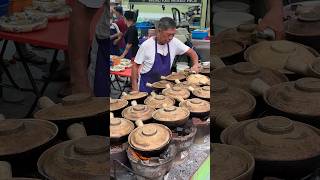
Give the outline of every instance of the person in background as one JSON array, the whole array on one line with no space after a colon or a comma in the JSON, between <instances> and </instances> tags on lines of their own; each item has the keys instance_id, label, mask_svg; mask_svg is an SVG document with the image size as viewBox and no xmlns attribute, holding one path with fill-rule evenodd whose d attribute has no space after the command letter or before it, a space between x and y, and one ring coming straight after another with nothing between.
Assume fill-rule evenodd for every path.
<instances>
[{"instance_id":1,"label":"person in background","mask_svg":"<svg viewBox=\"0 0 320 180\"><path fill-rule=\"evenodd\" d=\"M123 35L116 23L113 22L112 18L110 18L110 39L112 43L111 42L111 47L110 51L111 55L113 55L120 56L121 54L120 55L120 50L118 45L119 41L121 41Z\"/></svg>"},{"instance_id":2,"label":"person in background","mask_svg":"<svg viewBox=\"0 0 320 180\"><path fill-rule=\"evenodd\" d=\"M124 15L126 24L128 28L124 36L125 41L126 43L126 47L120 58L125 58L133 60L139 48L138 32L135 25L135 13L132 11L126 11Z\"/></svg>"},{"instance_id":3,"label":"person in background","mask_svg":"<svg viewBox=\"0 0 320 180\"><path fill-rule=\"evenodd\" d=\"M125 34L128 28L125 22L125 19L123 15L123 8L120 6L116 6L113 8L113 12L115 15L115 21L114 21L117 25L118 26L121 33L124 34ZM118 45L120 49L121 53L123 52L126 46L125 41L123 36L120 41L119 40Z\"/></svg>"},{"instance_id":4,"label":"person in background","mask_svg":"<svg viewBox=\"0 0 320 180\"><path fill-rule=\"evenodd\" d=\"M176 56L185 54L190 57L193 63L191 70L199 73L199 59L195 51L178 40L174 36L176 32L176 23L171 17L165 17L161 18L157 26L156 32L156 36L151 37L144 42L140 47L135 58L132 68L132 76L131 80L132 84L132 91L141 91L150 93L152 89L146 86L146 83L152 83L160 80L160 77L168 75L171 73L171 67Z\"/></svg>"},{"instance_id":5,"label":"person in background","mask_svg":"<svg viewBox=\"0 0 320 180\"><path fill-rule=\"evenodd\" d=\"M90 93L100 97L109 96L109 84L110 82L107 74L109 74L110 66L109 62L110 58L109 54L110 42L109 34L110 30L109 19L109 0L77 0L72 7L72 13L70 18L69 33L69 45L70 69L72 93ZM98 9L104 5L105 5L104 11L96 27L96 32L92 47L91 56L91 62L88 71L88 57L90 41L90 25L93 18Z\"/></svg>"}]
</instances>

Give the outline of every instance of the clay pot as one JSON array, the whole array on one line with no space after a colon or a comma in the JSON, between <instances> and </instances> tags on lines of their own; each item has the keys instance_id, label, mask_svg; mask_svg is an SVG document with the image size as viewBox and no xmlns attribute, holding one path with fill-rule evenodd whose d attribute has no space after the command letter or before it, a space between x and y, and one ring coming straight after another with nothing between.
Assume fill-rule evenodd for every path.
<instances>
[{"instance_id":1,"label":"clay pot","mask_svg":"<svg viewBox=\"0 0 320 180\"><path fill-rule=\"evenodd\" d=\"M242 53L243 53L246 47L247 46L243 43L242 42L230 39L224 39L218 42L216 41L211 41L211 54L217 56L229 64L231 63L235 63L237 61L242 61L243 57L242 58Z\"/></svg>"},{"instance_id":2,"label":"clay pot","mask_svg":"<svg viewBox=\"0 0 320 180\"><path fill-rule=\"evenodd\" d=\"M203 86L201 87L194 88L192 87L187 88L192 92L193 96L209 101L210 101L210 86Z\"/></svg>"},{"instance_id":3,"label":"clay pot","mask_svg":"<svg viewBox=\"0 0 320 180\"><path fill-rule=\"evenodd\" d=\"M81 124L72 124L68 129L68 136L73 140L66 141L58 144L45 151L40 157L38 161L38 170L41 174L44 177L51 180L56 179L62 179L66 180L77 179L91 179L104 180L109 179L109 171L110 167L109 162L109 138L101 136L87 136L86 132L84 128Z\"/></svg>"},{"instance_id":4,"label":"clay pot","mask_svg":"<svg viewBox=\"0 0 320 180\"><path fill-rule=\"evenodd\" d=\"M162 91L163 96L164 95L172 98L175 99L178 97L183 97L181 98L185 99L189 98L190 94L189 90L186 89L181 87L176 87L178 86L171 87L167 86L167 88Z\"/></svg>"},{"instance_id":5,"label":"clay pot","mask_svg":"<svg viewBox=\"0 0 320 180\"><path fill-rule=\"evenodd\" d=\"M288 78L284 75L280 73L279 72L268 68L260 67L249 62L241 62L236 64L215 70L213 72L215 80L216 79L222 80L223 81L235 87L240 88L246 91L254 96L258 95L250 89L250 85L253 80L257 78L263 79L265 82L271 86L284 82L288 82Z\"/></svg>"},{"instance_id":6,"label":"clay pot","mask_svg":"<svg viewBox=\"0 0 320 180\"><path fill-rule=\"evenodd\" d=\"M122 117L123 117L126 119L133 121L141 120L142 121L147 121L152 119L152 114L155 110L155 109L147 105L141 104L137 104L137 102L136 101L132 101L132 106L125 108L122 113Z\"/></svg>"},{"instance_id":7,"label":"clay pot","mask_svg":"<svg viewBox=\"0 0 320 180\"><path fill-rule=\"evenodd\" d=\"M147 83L146 86L154 89L157 91L160 91L164 89L168 86L172 87L173 85L173 83L169 81L165 80L160 80L160 81L153 83Z\"/></svg>"},{"instance_id":8,"label":"clay pot","mask_svg":"<svg viewBox=\"0 0 320 180\"><path fill-rule=\"evenodd\" d=\"M189 110L191 114L189 115L192 117L196 117L203 118L208 117L208 116L210 112L210 103L207 101L197 98L191 98L193 99L182 100L179 104L180 107L184 107L188 109Z\"/></svg>"},{"instance_id":9,"label":"clay pot","mask_svg":"<svg viewBox=\"0 0 320 180\"><path fill-rule=\"evenodd\" d=\"M174 72L169 75L167 76L161 76L161 79L164 80L173 81L178 80L182 81L182 80L186 79L186 75L184 73L178 72Z\"/></svg>"},{"instance_id":10,"label":"clay pot","mask_svg":"<svg viewBox=\"0 0 320 180\"><path fill-rule=\"evenodd\" d=\"M301 74L305 76L310 77L320 78L320 60L318 57L317 60L310 64L305 64L300 61L296 60L288 60L285 68L289 70L298 74Z\"/></svg>"},{"instance_id":11,"label":"clay pot","mask_svg":"<svg viewBox=\"0 0 320 180\"><path fill-rule=\"evenodd\" d=\"M122 118L115 118L111 112L110 115L110 139L111 143L127 142L127 138L128 136L135 127L133 123L130 121L126 119Z\"/></svg>"},{"instance_id":12,"label":"clay pot","mask_svg":"<svg viewBox=\"0 0 320 180\"><path fill-rule=\"evenodd\" d=\"M125 99L125 100L129 101L130 104L132 101L136 101L140 104L144 104L143 103L145 99L148 95L148 93L144 92L133 91L128 93L124 92L123 91L122 95L121 99Z\"/></svg>"},{"instance_id":13,"label":"clay pot","mask_svg":"<svg viewBox=\"0 0 320 180\"><path fill-rule=\"evenodd\" d=\"M176 127L184 125L188 120L190 115L190 111L186 108L182 107L170 106L164 106L166 107L156 110L152 115L153 119L154 119L159 123L163 124L169 127Z\"/></svg>"},{"instance_id":14,"label":"clay pot","mask_svg":"<svg viewBox=\"0 0 320 180\"><path fill-rule=\"evenodd\" d=\"M231 180L251 180L254 171L255 163L253 156L247 151L243 149L236 146L223 144L211 144L211 168L212 172L211 173L211 179L218 180L230 179Z\"/></svg>"},{"instance_id":15,"label":"clay pot","mask_svg":"<svg viewBox=\"0 0 320 180\"><path fill-rule=\"evenodd\" d=\"M116 116L120 116L122 111L126 106L127 108L128 102L128 101L124 99L114 99L110 98L110 111L114 113Z\"/></svg>"},{"instance_id":16,"label":"clay pot","mask_svg":"<svg viewBox=\"0 0 320 180\"><path fill-rule=\"evenodd\" d=\"M302 177L311 172L318 165L320 157L320 130L312 126L283 117L279 116L269 116L258 119L249 120L238 122L228 113L220 113L216 119L217 124L222 127L227 127L221 134L221 141L226 144L233 145L243 148L253 155L256 161L256 175L273 176L290 179L293 178Z\"/></svg>"},{"instance_id":17,"label":"clay pot","mask_svg":"<svg viewBox=\"0 0 320 180\"><path fill-rule=\"evenodd\" d=\"M153 92L152 91L151 96L150 96L145 99L144 104L145 104L155 109L163 108L164 103L165 104L170 106L175 104L175 100L174 99L167 96L161 95L157 95L157 94Z\"/></svg>"},{"instance_id":18,"label":"clay pot","mask_svg":"<svg viewBox=\"0 0 320 180\"><path fill-rule=\"evenodd\" d=\"M193 84L198 86L203 85L210 85L210 78L204 75L200 74L192 74L188 76L187 79L188 84Z\"/></svg>"}]
</instances>

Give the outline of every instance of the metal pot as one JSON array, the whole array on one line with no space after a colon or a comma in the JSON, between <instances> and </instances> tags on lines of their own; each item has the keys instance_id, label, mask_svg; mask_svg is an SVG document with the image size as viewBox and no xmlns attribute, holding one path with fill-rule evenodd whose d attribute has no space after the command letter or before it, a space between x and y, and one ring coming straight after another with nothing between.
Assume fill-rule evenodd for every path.
<instances>
[{"instance_id":1,"label":"metal pot","mask_svg":"<svg viewBox=\"0 0 320 180\"><path fill-rule=\"evenodd\" d=\"M50 180L57 179L71 180L72 179L89 179L104 180L109 179L109 171L110 167L109 160L109 138L102 136L87 136L86 132L83 126L79 124L72 124L68 129L68 136L73 140L66 141L58 144L45 151L40 157L38 161L38 170L42 176Z\"/></svg>"},{"instance_id":2,"label":"metal pot","mask_svg":"<svg viewBox=\"0 0 320 180\"><path fill-rule=\"evenodd\" d=\"M292 42L283 40L279 41L265 41L261 42L249 47L244 54L245 60L254 64L261 67L265 67L287 74L292 74L294 73L284 68L286 63L288 59L296 59L305 63L305 64L309 64L315 61L315 57L320 55L313 49L304 45Z\"/></svg>"},{"instance_id":3,"label":"metal pot","mask_svg":"<svg viewBox=\"0 0 320 180\"><path fill-rule=\"evenodd\" d=\"M223 81L235 87L240 88L246 91L254 96L258 96L250 89L250 85L253 80L257 78L263 79L265 82L272 86L283 82L287 82L288 78L284 75L280 73L279 72L268 68L260 67L249 62L241 62L236 64L222 68L214 70L213 72L215 80L216 79L218 79Z\"/></svg>"},{"instance_id":4,"label":"metal pot","mask_svg":"<svg viewBox=\"0 0 320 180\"><path fill-rule=\"evenodd\" d=\"M38 119L48 120L58 125L59 129L59 138L63 139L67 139L66 130L68 126L74 123L83 123L87 130L88 134L107 135L109 134L108 129L108 123L106 120L107 114L109 117L109 111L108 102L109 98L93 97L89 94L75 94L66 97L62 99L62 103L56 104L47 97L41 97L38 102L38 106L42 109L34 114L34 117Z\"/></svg>"},{"instance_id":5,"label":"metal pot","mask_svg":"<svg viewBox=\"0 0 320 180\"><path fill-rule=\"evenodd\" d=\"M147 105L141 104L137 104L137 102L135 101L133 101L131 102L132 106L125 108L122 112L122 117L124 117L126 119L133 121L141 120L142 121L147 121L152 119L152 114L155 110L155 109Z\"/></svg>"},{"instance_id":6,"label":"metal pot","mask_svg":"<svg viewBox=\"0 0 320 180\"><path fill-rule=\"evenodd\" d=\"M255 176L273 176L290 179L295 178L302 177L311 172L319 165L320 155L320 130L312 126L283 117L277 116L269 116L258 119L249 120L238 122L228 113L220 113L216 119L216 123L222 127L227 127L221 134L221 141L226 144L238 146L246 150L252 154L256 161L256 167Z\"/></svg>"},{"instance_id":7,"label":"metal pot","mask_svg":"<svg viewBox=\"0 0 320 180\"><path fill-rule=\"evenodd\" d=\"M41 179L31 178L13 178L12 176L12 172L10 163L9 163L5 161L0 161L0 179L7 180L39 180Z\"/></svg>"},{"instance_id":8,"label":"metal pot","mask_svg":"<svg viewBox=\"0 0 320 180\"><path fill-rule=\"evenodd\" d=\"M153 112L152 116L157 122L165 125L172 128L175 127L184 125L188 120L190 115L190 111L186 108L182 107L170 106L166 106L163 108L159 109L154 112Z\"/></svg>"},{"instance_id":9,"label":"metal pot","mask_svg":"<svg viewBox=\"0 0 320 180\"><path fill-rule=\"evenodd\" d=\"M231 113L236 119L240 121L243 120L250 118L251 113L254 111L256 105L256 101L254 97L252 95L241 89L230 86L224 82L219 80L213 80L213 84L210 104L213 108L210 113L211 113L210 117L214 120L218 113L222 111L227 111Z\"/></svg>"},{"instance_id":10,"label":"metal pot","mask_svg":"<svg viewBox=\"0 0 320 180\"><path fill-rule=\"evenodd\" d=\"M147 157L157 156L163 152L168 146L169 145L172 138L172 134L171 130L167 127L161 124L154 123L146 124L144 125L141 120L138 120L135 122L138 127L131 132L129 136L128 140L130 147L142 155L142 156Z\"/></svg>"},{"instance_id":11,"label":"metal pot","mask_svg":"<svg viewBox=\"0 0 320 180\"><path fill-rule=\"evenodd\" d=\"M320 128L320 124L318 120L320 116L319 110L320 106L319 102L320 92L320 79L314 78L303 78L296 81L283 83L271 87L259 79L254 80L252 84L252 89L258 93L262 95L265 102L268 106L273 114L281 115L297 120L310 124L316 127Z\"/></svg>"},{"instance_id":12,"label":"metal pot","mask_svg":"<svg viewBox=\"0 0 320 180\"><path fill-rule=\"evenodd\" d=\"M50 122L42 120L34 119L0 119L0 160L10 162L13 168L13 174L19 176L28 172L32 172L36 171L36 164L37 160L42 152L47 148L54 144L56 140L55 138L58 133L58 127L54 124Z\"/></svg>"},{"instance_id":13,"label":"metal pot","mask_svg":"<svg viewBox=\"0 0 320 180\"><path fill-rule=\"evenodd\" d=\"M164 103L165 104L170 106L175 104L175 100L174 99L167 96L161 95L157 95L156 93L152 92L151 91L151 96L147 97L144 102L144 104L145 104L155 109L163 108Z\"/></svg>"},{"instance_id":14,"label":"metal pot","mask_svg":"<svg viewBox=\"0 0 320 180\"><path fill-rule=\"evenodd\" d=\"M209 116L210 110L210 103L207 101L197 98L193 98L191 99L183 100L182 98L179 104L180 107L184 107L186 108L190 111L191 115L189 116L194 117L204 118Z\"/></svg>"},{"instance_id":15,"label":"metal pot","mask_svg":"<svg viewBox=\"0 0 320 180\"><path fill-rule=\"evenodd\" d=\"M243 149L236 146L223 144L211 144L211 171L212 169L211 175L211 179L218 180L230 179L231 180L251 180L254 171L255 163L253 156L247 151Z\"/></svg>"},{"instance_id":16,"label":"metal pot","mask_svg":"<svg viewBox=\"0 0 320 180\"><path fill-rule=\"evenodd\" d=\"M135 101L136 101L140 104L144 104L143 103L145 99L148 95L148 94L149 93L145 92L131 91L133 92L129 92L128 94L125 92L122 93L122 95L121 99L124 99L130 102Z\"/></svg>"}]
</instances>

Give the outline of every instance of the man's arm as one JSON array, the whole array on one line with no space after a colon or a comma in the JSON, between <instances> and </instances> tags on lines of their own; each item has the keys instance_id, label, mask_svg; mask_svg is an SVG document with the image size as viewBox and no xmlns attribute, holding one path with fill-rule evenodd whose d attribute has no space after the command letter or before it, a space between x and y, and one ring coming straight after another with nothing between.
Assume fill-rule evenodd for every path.
<instances>
[{"instance_id":1,"label":"man's arm","mask_svg":"<svg viewBox=\"0 0 320 180\"><path fill-rule=\"evenodd\" d=\"M128 54L130 49L131 49L132 45L133 44L127 44L125 49L121 56L119 57L123 58Z\"/></svg>"},{"instance_id":2,"label":"man's arm","mask_svg":"<svg viewBox=\"0 0 320 180\"><path fill-rule=\"evenodd\" d=\"M191 58L193 65L191 68L191 71L194 71L198 73L200 71L199 64L199 58L196 52L191 48L185 53L185 54Z\"/></svg>"},{"instance_id":3,"label":"man's arm","mask_svg":"<svg viewBox=\"0 0 320 180\"><path fill-rule=\"evenodd\" d=\"M265 29L269 27L270 28L276 33L276 39L282 39L284 38L284 34L283 15L283 4L282 0L267 0L267 5L268 11L267 13L259 24L258 29L259 31L263 31Z\"/></svg>"},{"instance_id":4,"label":"man's arm","mask_svg":"<svg viewBox=\"0 0 320 180\"><path fill-rule=\"evenodd\" d=\"M138 91L139 87L138 89L138 71L141 65L134 62L133 62L131 75L132 91Z\"/></svg>"}]
</instances>

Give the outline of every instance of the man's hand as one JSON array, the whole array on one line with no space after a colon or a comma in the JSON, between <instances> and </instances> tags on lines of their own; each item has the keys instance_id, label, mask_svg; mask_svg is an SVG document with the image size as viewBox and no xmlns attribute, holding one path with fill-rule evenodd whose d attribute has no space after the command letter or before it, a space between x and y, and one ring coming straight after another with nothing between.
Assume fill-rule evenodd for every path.
<instances>
[{"instance_id":1,"label":"man's hand","mask_svg":"<svg viewBox=\"0 0 320 180\"><path fill-rule=\"evenodd\" d=\"M196 71L194 72L198 73L200 72L200 67L199 63L197 63L193 65L190 70L192 71Z\"/></svg>"},{"instance_id":2,"label":"man's hand","mask_svg":"<svg viewBox=\"0 0 320 180\"><path fill-rule=\"evenodd\" d=\"M263 21L260 21L257 29L258 31L262 31L266 29L266 28L270 28L275 32L276 36L276 40L284 39L285 33L284 33L283 14L283 9L282 2L278 0L269 0L269 10L262 20Z\"/></svg>"}]
</instances>

